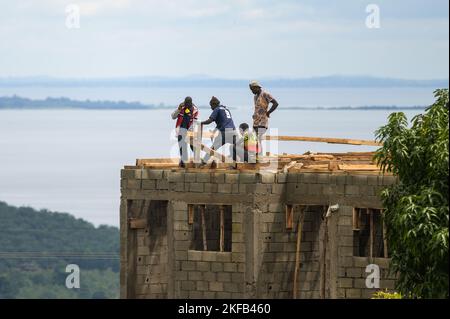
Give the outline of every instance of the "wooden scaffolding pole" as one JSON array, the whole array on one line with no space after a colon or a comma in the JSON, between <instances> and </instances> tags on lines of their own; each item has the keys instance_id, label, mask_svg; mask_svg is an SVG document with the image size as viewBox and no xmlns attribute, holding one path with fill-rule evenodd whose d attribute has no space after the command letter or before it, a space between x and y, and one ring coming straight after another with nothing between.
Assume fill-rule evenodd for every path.
<instances>
[{"instance_id":1,"label":"wooden scaffolding pole","mask_svg":"<svg viewBox=\"0 0 450 319\"><path fill-rule=\"evenodd\" d=\"M224 206L222 205L221 204L219 208L220 210L220 252L223 252L224 250Z\"/></svg>"},{"instance_id":2,"label":"wooden scaffolding pole","mask_svg":"<svg viewBox=\"0 0 450 319\"><path fill-rule=\"evenodd\" d=\"M297 226L297 233L296 254L295 267L294 274L293 295L293 299L297 299L298 293L298 278L300 269L301 253L301 247L302 233L304 218L304 207L300 205L300 209L299 214L300 212L299 220Z\"/></svg>"},{"instance_id":3,"label":"wooden scaffolding pole","mask_svg":"<svg viewBox=\"0 0 450 319\"><path fill-rule=\"evenodd\" d=\"M205 205L199 205L200 212L201 214L202 232L203 246L203 250L206 251L208 250L207 246L206 231L205 214Z\"/></svg>"},{"instance_id":4,"label":"wooden scaffolding pole","mask_svg":"<svg viewBox=\"0 0 450 319\"><path fill-rule=\"evenodd\" d=\"M320 298L325 300L326 296L326 276L327 268L326 259L328 240L328 217L326 217L327 211L327 207L323 205L323 224L323 241L322 245L321 264L321 270L320 291Z\"/></svg>"}]
</instances>

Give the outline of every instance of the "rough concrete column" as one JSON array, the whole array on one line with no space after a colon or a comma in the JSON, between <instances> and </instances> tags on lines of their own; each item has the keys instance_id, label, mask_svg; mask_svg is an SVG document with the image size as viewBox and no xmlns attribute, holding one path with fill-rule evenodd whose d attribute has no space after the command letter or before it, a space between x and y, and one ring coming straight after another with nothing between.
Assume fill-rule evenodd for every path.
<instances>
[{"instance_id":1,"label":"rough concrete column","mask_svg":"<svg viewBox=\"0 0 450 319\"><path fill-rule=\"evenodd\" d=\"M244 222L243 226L245 246L245 275L244 273L245 287L244 298L257 298L257 278L258 270L257 266L259 263L258 245L259 223L259 210L255 209L249 205L243 205L244 217Z\"/></svg>"}]
</instances>

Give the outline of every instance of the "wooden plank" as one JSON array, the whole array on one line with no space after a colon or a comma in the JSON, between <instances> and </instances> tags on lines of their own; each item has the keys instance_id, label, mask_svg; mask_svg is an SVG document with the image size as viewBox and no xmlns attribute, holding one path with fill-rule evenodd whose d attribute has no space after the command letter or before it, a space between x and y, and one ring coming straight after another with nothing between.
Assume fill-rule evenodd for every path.
<instances>
[{"instance_id":1,"label":"wooden plank","mask_svg":"<svg viewBox=\"0 0 450 319\"><path fill-rule=\"evenodd\" d=\"M302 233L304 218L304 207L300 205L300 209L299 214L300 212L299 220L297 226L297 232L296 253L295 266L294 273L293 294L293 299L297 299L298 289L298 275L300 270L300 266L301 248Z\"/></svg>"},{"instance_id":2,"label":"wooden plank","mask_svg":"<svg viewBox=\"0 0 450 319\"><path fill-rule=\"evenodd\" d=\"M326 257L328 241L328 218L326 217L327 207L323 205L323 215L324 217L322 222L323 224L323 237L322 250L320 254L321 258L321 262L320 283L320 298L325 300L326 296L326 267L327 269L326 261Z\"/></svg>"},{"instance_id":3,"label":"wooden plank","mask_svg":"<svg viewBox=\"0 0 450 319\"><path fill-rule=\"evenodd\" d=\"M374 236L374 227L373 212L371 209L367 209L367 211L369 215L369 223L370 237L369 241L370 241L369 253L369 257L372 258L373 258L373 254Z\"/></svg>"},{"instance_id":4,"label":"wooden plank","mask_svg":"<svg viewBox=\"0 0 450 319\"><path fill-rule=\"evenodd\" d=\"M201 150L202 150L208 153L212 156L216 157L218 159L223 163L233 163L234 161L230 158L214 150L202 143L200 145ZM194 143L190 141L188 141L188 143L194 146Z\"/></svg>"},{"instance_id":5,"label":"wooden plank","mask_svg":"<svg viewBox=\"0 0 450 319\"><path fill-rule=\"evenodd\" d=\"M202 233L203 246L203 250L206 251L208 250L207 247L206 231L205 214L205 205L199 205L199 207L201 215Z\"/></svg>"},{"instance_id":6,"label":"wooden plank","mask_svg":"<svg viewBox=\"0 0 450 319\"><path fill-rule=\"evenodd\" d=\"M146 228L147 224L147 220L142 218L131 218L130 220L129 218L129 223L130 229L142 229Z\"/></svg>"},{"instance_id":7,"label":"wooden plank","mask_svg":"<svg viewBox=\"0 0 450 319\"><path fill-rule=\"evenodd\" d=\"M188 224L191 225L194 223L194 205L192 204L188 204Z\"/></svg>"},{"instance_id":8,"label":"wooden plank","mask_svg":"<svg viewBox=\"0 0 450 319\"><path fill-rule=\"evenodd\" d=\"M358 231L360 230L359 219L359 210L357 208L353 208L353 231Z\"/></svg>"},{"instance_id":9,"label":"wooden plank","mask_svg":"<svg viewBox=\"0 0 450 319\"><path fill-rule=\"evenodd\" d=\"M357 139L337 138L317 137L295 136L273 136L267 135L264 139L268 140L291 141L319 142L325 143L336 144L364 145L375 146L381 146L381 144L375 141L371 140L361 140Z\"/></svg>"},{"instance_id":10,"label":"wooden plank","mask_svg":"<svg viewBox=\"0 0 450 319\"><path fill-rule=\"evenodd\" d=\"M221 204L219 208L220 218L220 252L223 252L224 250L224 206L222 205Z\"/></svg>"},{"instance_id":11,"label":"wooden plank","mask_svg":"<svg viewBox=\"0 0 450 319\"><path fill-rule=\"evenodd\" d=\"M360 171L364 170L371 171L376 170L380 170L380 169L377 165L363 164L338 164L339 169L342 170L351 171L356 170Z\"/></svg>"},{"instance_id":12,"label":"wooden plank","mask_svg":"<svg viewBox=\"0 0 450 319\"><path fill-rule=\"evenodd\" d=\"M293 205L288 205L290 204L286 205L286 229L288 230L292 230L293 226Z\"/></svg>"},{"instance_id":13,"label":"wooden plank","mask_svg":"<svg viewBox=\"0 0 450 319\"><path fill-rule=\"evenodd\" d=\"M384 247L383 248L384 254L384 258L389 258L388 250L387 233L386 225L384 221L384 210L381 210L383 221L383 243Z\"/></svg>"}]
</instances>

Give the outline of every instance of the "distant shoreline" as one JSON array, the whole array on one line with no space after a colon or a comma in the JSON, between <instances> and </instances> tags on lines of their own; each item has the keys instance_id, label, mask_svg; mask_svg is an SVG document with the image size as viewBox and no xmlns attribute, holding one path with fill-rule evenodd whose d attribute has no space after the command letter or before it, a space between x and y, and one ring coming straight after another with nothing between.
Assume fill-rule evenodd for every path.
<instances>
[{"instance_id":1,"label":"distant shoreline","mask_svg":"<svg viewBox=\"0 0 450 319\"><path fill-rule=\"evenodd\" d=\"M82 101L69 99L64 97L56 98L47 98L43 100L35 100L14 95L10 96L0 97L0 110L173 110L177 106L161 104L157 105L149 104L143 104L139 102L113 101L96 101L86 100ZM323 110L354 111L388 110L392 111L405 110L422 110L428 107L419 105L413 106L402 106L370 105L368 106L355 106L325 107L321 106L309 107L280 107L280 110L315 110L319 111ZM200 109L209 108L209 106L199 106ZM229 109L236 109L234 106Z\"/></svg>"}]
</instances>

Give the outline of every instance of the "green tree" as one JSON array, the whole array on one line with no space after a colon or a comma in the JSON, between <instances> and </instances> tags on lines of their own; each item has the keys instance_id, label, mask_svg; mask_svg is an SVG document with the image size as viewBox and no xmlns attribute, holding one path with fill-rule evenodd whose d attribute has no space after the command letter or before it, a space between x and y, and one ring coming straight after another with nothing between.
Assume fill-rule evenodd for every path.
<instances>
[{"instance_id":1,"label":"green tree","mask_svg":"<svg viewBox=\"0 0 450 319\"><path fill-rule=\"evenodd\" d=\"M397 288L403 296L418 298L449 298L449 216L448 195L449 159L449 144L448 89L439 89L435 91L436 101L421 114L414 117L409 127L405 113L392 113L387 124L376 131L376 139L384 144L375 154L375 158L384 172L392 172L398 179L398 183L383 190L381 195L385 210L384 216L391 253L391 269L399 274Z\"/></svg>"}]
</instances>

